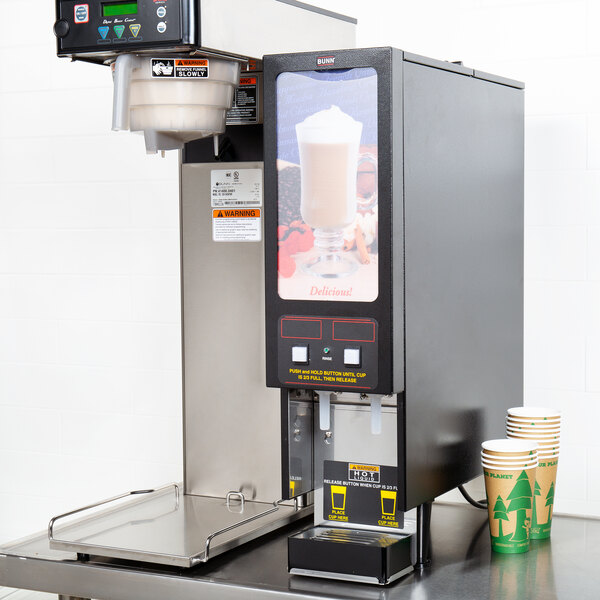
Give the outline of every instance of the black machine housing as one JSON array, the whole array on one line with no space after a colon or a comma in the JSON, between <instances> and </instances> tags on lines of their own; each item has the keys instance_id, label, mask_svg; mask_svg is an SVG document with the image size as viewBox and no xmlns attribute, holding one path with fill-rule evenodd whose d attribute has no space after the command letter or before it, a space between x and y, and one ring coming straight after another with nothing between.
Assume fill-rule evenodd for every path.
<instances>
[{"instance_id":1,"label":"black machine housing","mask_svg":"<svg viewBox=\"0 0 600 600\"><path fill-rule=\"evenodd\" d=\"M264 65L265 207L267 386L282 388L283 462L284 497L289 494L287 420L291 390L357 391L364 394L395 395L397 400L398 507L405 512L429 501L480 474L480 441L501 435L506 408L522 404L523 380L523 84L454 64L430 59L389 48L367 49L265 56ZM352 69L369 66L377 72L379 257L379 294L373 302L285 300L278 293L278 262L277 79L282 73ZM290 382L291 346L303 339L309 346L307 369L320 365L322 345L326 344L338 358L350 344L362 348L361 385L343 385L324 381ZM336 321L346 328L361 322L359 337L333 334ZM322 336L310 332L320 322Z\"/></svg>"}]
</instances>

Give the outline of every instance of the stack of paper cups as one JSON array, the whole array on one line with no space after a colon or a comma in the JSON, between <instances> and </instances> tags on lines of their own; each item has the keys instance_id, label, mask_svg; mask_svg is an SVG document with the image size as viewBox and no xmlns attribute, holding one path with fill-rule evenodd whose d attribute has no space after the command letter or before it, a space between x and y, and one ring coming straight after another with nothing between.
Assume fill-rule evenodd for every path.
<instances>
[{"instance_id":1,"label":"stack of paper cups","mask_svg":"<svg viewBox=\"0 0 600 600\"><path fill-rule=\"evenodd\" d=\"M520 553L528 551L529 544L536 470L538 463L537 443L533 441L512 439L500 439L483 442L481 455L486 489L492 550L501 553Z\"/></svg>"},{"instance_id":2,"label":"stack of paper cups","mask_svg":"<svg viewBox=\"0 0 600 600\"><path fill-rule=\"evenodd\" d=\"M534 490L534 502L531 525L531 539L542 539L550 537L553 507L556 485L556 476L560 445L561 415L559 411L550 408L534 407L518 407L509 409L506 421L507 438L517 440L537 442L539 461Z\"/></svg>"}]
</instances>

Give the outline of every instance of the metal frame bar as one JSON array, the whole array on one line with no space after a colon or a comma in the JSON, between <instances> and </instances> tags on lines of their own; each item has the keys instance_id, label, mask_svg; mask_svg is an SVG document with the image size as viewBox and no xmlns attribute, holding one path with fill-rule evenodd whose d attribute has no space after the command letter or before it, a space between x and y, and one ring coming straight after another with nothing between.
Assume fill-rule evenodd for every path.
<instances>
[{"instance_id":1,"label":"metal frame bar","mask_svg":"<svg viewBox=\"0 0 600 600\"><path fill-rule=\"evenodd\" d=\"M54 537L54 526L57 521L67 517L93 509L128 497L161 492L173 487L175 491L176 507L179 507L180 490L179 485L175 483L172 483L155 489L137 490L128 492L100 501L53 517L49 522L48 529L48 535L49 541L62 541Z\"/></svg>"},{"instance_id":2,"label":"metal frame bar","mask_svg":"<svg viewBox=\"0 0 600 600\"><path fill-rule=\"evenodd\" d=\"M282 499L274 502L272 508L234 524L217 531L208 536L205 545L204 556L201 560L199 557L203 553L199 553L191 557L192 564L196 564L199 562L205 563L209 560L210 548L210 544L215 537L232 530L240 526L247 524L267 515L279 510L279 505L286 501ZM242 498L242 507L244 503L243 494L236 492L231 492L227 495L229 500L230 495L236 495L240 494ZM297 497L294 500L294 511L297 512L299 508Z\"/></svg>"}]
</instances>

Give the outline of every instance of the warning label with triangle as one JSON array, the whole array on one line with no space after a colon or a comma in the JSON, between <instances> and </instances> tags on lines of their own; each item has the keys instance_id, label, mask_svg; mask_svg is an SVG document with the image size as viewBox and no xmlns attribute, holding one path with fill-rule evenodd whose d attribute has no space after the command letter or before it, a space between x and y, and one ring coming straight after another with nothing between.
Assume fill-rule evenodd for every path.
<instances>
[{"instance_id":1,"label":"warning label with triangle","mask_svg":"<svg viewBox=\"0 0 600 600\"><path fill-rule=\"evenodd\" d=\"M212 209L213 241L218 242L260 242L262 238L262 228L261 209L251 209Z\"/></svg>"}]
</instances>

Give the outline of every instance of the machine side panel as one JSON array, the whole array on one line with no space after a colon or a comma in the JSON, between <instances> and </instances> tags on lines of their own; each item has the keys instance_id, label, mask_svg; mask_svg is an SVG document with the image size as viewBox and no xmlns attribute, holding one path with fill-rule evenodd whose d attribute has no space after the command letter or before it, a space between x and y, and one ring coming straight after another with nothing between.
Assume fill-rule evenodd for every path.
<instances>
[{"instance_id":1,"label":"machine side panel","mask_svg":"<svg viewBox=\"0 0 600 600\"><path fill-rule=\"evenodd\" d=\"M404 292L404 145L403 76L404 52L393 48L392 52L390 117L392 125L392 148L391 152L392 182L392 252L393 294L392 315L393 371L394 389L405 390L405 366L404 307L405 301ZM403 511L406 507L406 448L405 395L402 390L397 396L397 455L398 475L398 491L399 505Z\"/></svg>"},{"instance_id":2,"label":"machine side panel","mask_svg":"<svg viewBox=\"0 0 600 600\"><path fill-rule=\"evenodd\" d=\"M523 90L426 66L404 62L404 168L405 209L406 452L407 510L439 495L480 474L479 445L483 439L502 437L505 409L523 402Z\"/></svg>"},{"instance_id":3,"label":"machine side panel","mask_svg":"<svg viewBox=\"0 0 600 600\"><path fill-rule=\"evenodd\" d=\"M391 209L392 213L392 250L391 263L393 292L392 317L393 368L394 390L400 391L404 390L405 382L404 339L404 192L404 152L403 141L404 137L403 128L403 52L392 48L392 67L390 113L390 118L392 125L391 177L392 195Z\"/></svg>"},{"instance_id":4,"label":"machine side panel","mask_svg":"<svg viewBox=\"0 0 600 600\"><path fill-rule=\"evenodd\" d=\"M280 391L265 387L263 243L259 242L214 242L212 236L211 199L211 169L262 169L262 162L249 163L183 164L181 174L182 271L184 394L185 426L185 490L187 494L223 496L230 490L243 490L248 499L270 502L281 498L280 429Z\"/></svg>"}]
</instances>

